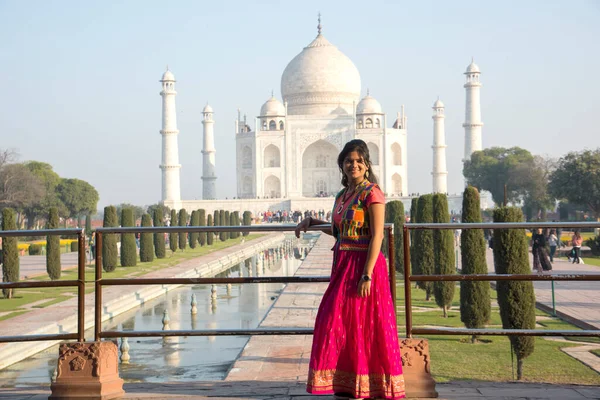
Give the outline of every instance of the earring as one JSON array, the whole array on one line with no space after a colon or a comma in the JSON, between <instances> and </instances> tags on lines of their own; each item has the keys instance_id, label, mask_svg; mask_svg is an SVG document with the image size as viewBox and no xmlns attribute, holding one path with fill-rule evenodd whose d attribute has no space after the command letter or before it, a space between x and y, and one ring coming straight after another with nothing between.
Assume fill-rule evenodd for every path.
<instances>
[{"instance_id":1,"label":"earring","mask_svg":"<svg viewBox=\"0 0 600 400\"><path fill-rule=\"evenodd\" d=\"M368 178L369 177L369 173L370 172L366 171L365 176L365 178Z\"/></svg>"}]
</instances>

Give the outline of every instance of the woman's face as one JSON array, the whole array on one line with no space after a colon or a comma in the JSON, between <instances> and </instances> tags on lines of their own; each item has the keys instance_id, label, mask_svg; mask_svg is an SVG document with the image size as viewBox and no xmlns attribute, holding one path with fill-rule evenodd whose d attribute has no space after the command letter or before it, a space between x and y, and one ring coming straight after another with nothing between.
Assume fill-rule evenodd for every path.
<instances>
[{"instance_id":1,"label":"woman's face","mask_svg":"<svg viewBox=\"0 0 600 400\"><path fill-rule=\"evenodd\" d=\"M363 158L358 152L354 151L348 154L344 160L344 173L347 177L349 181L359 182L363 180L367 171L367 167Z\"/></svg>"},{"instance_id":2,"label":"woman's face","mask_svg":"<svg viewBox=\"0 0 600 400\"><path fill-rule=\"evenodd\" d=\"M542 229L540 228L539 228L536 230L537 234L541 234L542 233Z\"/></svg>"}]
</instances>

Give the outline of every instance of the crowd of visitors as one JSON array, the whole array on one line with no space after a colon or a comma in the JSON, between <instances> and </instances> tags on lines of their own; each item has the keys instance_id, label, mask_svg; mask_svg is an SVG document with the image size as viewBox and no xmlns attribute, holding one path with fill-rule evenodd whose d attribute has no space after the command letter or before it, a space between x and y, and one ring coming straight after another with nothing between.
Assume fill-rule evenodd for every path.
<instances>
[{"instance_id":1,"label":"crowd of visitors","mask_svg":"<svg viewBox=\"0 0 600 400\"><path fill-rule=\"evenodd\" d=\"M331 211L326 211L323 209L318 210L306 210L303 212L298 210L294 211L281 210L273 211L268 210L263 212L259 212L254 218L256 223L299 223L304 218L311 217L330 222L331 220Z\"/></svg>"}]
</instances>

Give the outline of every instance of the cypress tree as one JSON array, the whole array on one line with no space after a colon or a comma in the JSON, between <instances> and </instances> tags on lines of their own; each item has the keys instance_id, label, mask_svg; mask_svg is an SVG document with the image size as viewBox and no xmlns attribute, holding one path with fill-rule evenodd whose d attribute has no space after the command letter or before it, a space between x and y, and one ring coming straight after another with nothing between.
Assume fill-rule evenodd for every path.
<instances>
[{"instance_id":1,"label":"cypress tree","mask_svg":"<svg viewBox=\"0 0 600 400\"><path fill-rule=\"evenodd\" d=\"M402 201L397 200L386 203L385 219L387 223L394 223L394 241L395 257L394 259L396 272L404 273L404 258L403 235L403 229L405 220L404 215L404 207Z\"/></svg>"},{"instance_id":2,"label":"cypress tree","mask_svg":"<svg viewBox=\"0 0 600 400\"><path fill-rule=\"evenodd\" d=\"M232 226L236 226L235 216L235 212L230 212L229 217L229 225ZM235 239L237 236L237 232L233 231L229 235L231 239Z\"/></svg>"},{"instance_id":3,"label":"cypress tree","mask_svg":"<svg viewBox=\"0 0 600 400\"><path fill-rule=\"evenodd\" d=\"M491 312L490 286L489 282L467 281L460 281L460 304L461 320L467 328L474 329L484 328L489 321ZM468 229L461 232L461 256L462 274L487 274L486 245L483 230L479 229ZM479 191L471 185L464 190L462 208L462 223L482 223ZM476 336L472 336L472 342L476 341Z\"/></svg>"},{"instance_id":4,"label":"cypress tree","mask_svg":"<svg viewBox=\"0 0 600 400\"><path fill-rule=\"evenodd\" d=\"M206 226L206 213L204 209L199 209L198 212L198 225L201 226ZM206 232L200 232L198 235L198 241L200 245L200 246L204 246L206 244L206 240L207 236Z\"/></svg>"},{"instance_id":5,"label":"cypress tree","mask_svg":"<svg viewBox=\"0 0 600 400\"><path fill-rule=\"evenodd\" d=\"M221 226L228 226L228 219L225 219L225 212L224 210L220 210L219 213L219 222ZM219 235L220 240L223 241L227 240L228 238L228 233L226 232L220 232Z\"/></svg>"},{"instance_id":6,"label":"cypress tree","mask_svg":"<svg viewBox=\"0 0 600 400\"><path fill-rule=\"evenodd\" d=\"M239 211L235 211L234 214L234 225L239 227L241 223ZM236 231L235 234L235 238L239 238L241 236L241 232L240 231Z\"/></svg>"},{"instance_id":7,"label":"cypress tree","mask_svg":"<svg viewBox=\"0 0 600 400\"><path fill-rule=\"evenodd\" d=\"M154 236L154 249L156 257L159 259L165 258L166 249L165 248L165 236L164 232L157 232L153 234ZM161 207L154 208L153 223L154 227L160 227L164 226L164 221L163 212Z\"/></svg>"},{"instance_id":8,"label":"cypress tree","mask_svg":"<svg viewBox=\"0 0 600 400\"><path fill-rule=\"evenodd\" d=\"M55 280L60 279L61 275L60 242L60 237L56 235L48 235L46 239L47 244L46 247L46 264L47 272L51 280ZM47 224L47 229L55 229L59 228L59 220L58 209L52 206L49 210L49 214Z\"/></svg>"},{"instance_id":9,"label":"cypress tree","mask_svg":"<svg viewBox=\"0 0 600 400\"><path fill-rule=\"evenodd\" d=\"M417 271L415 264L415 260L416 250L414 243L414 238L416 231L414 230L409 231L410 237L410 259L412 271ZM410 218L410 223L417 223L418 198L414 197L411 199ZM412 272L410 273L416 273Z\"/></svg>"},{"instance_id":10,"label":"cypress tree","mask_svg":"<svg viewBox=\"0 0 600 400\"><path fill-rule=\"evenodd\" d=\"M142 232L140 239L140 262L149 262L153 261L154 257L154 253L153 234L149 232ZM151 227L152 223L151 218L149 214L145 214L142 216L141 227Z\"/></svg>"},{"instance_id":11,"label":"cypress tree","mask_svg":"<svg viewBox=\"0 0 600 400\"><path fill-rule=\"evenodd\" d=\"M214 233L212 232L207 232L206 241L207 246L212 246L214 238ZM207 218L206 226L213 226L213 217L210 213Z\"/></svg>"},{"instance_id":12,"label":"cypress tree","mask_svg":"<svg viewBox=\"0 0 600 400\"><path fill-rule=\"evenodd\" d=\"M179 236L178 233L174 232L170 232L169 235L169 243L171 251L174 253L177 251L178 247L178 240ZM177 226L178 224L178 220L177 211L175 210L171 210L170 223L170 227Z\"/></svg>"},{"instance_id":13,"label":"cypress tree","mask_svg":"<svg viewBox=\"0 0 600 400\"><path fill-rule=\"evenodd\" d=\"M115 270L117 266L118 261L117 234L103 234L102 258L103 268L106 272L111 272ZM108 206L104 208L104 214L103 227L118 227L118 220L116 207L112 206Z\"/></svg>"},{"instance_id":14,"label":"cypress tree","mask_svg":"<svg viewBox=\"0 0 600 400\"><path fill-rule=\"evenodd\" d=\"M180 232L179 235L179 248L184 251L187 247L187 232ZM181 209L179 212L179 226L187 226L187 213L185 209Z\"/></svg>"},{"instance_id":15,"label":"cypress tree","mask_svg":"<svg viewBox=\"0 0 600 400\"><path fill-rule=\"evenodd\" d=\"M18 237L3 237L2 240L3 264L2 263L3 282L18 282L20 275L20 263L18 251ZM2 211L2 230L17 230L15 212L12 208L4 208ZM10 288L11 289L2 289L4 298L9 299L14 296L14 289Z\"/></svg>"},{"instance_id":16,"label":"cypress tree","mask_svg":"<svg viewBox=\"0 0 600 400\"><path fill-rule=\"evenodd\" d=\"M452 230L433 230L434 246L434 257L435 267L434 271L436 275L451 275L455 274L454 241ZM433 287L436 304L443 309L443 316L447 319L447 311L451 306L454 295L456 283L452 281L443 282L434 282ZM433 194L433 223L449 223L450 219L447 195L440 193Z\"/></svg>"},{"instance_id":17,"label":"cypress tree","mask_svg":"<svg viewBox=\"0 0 600 400\"><path fill-rule=\"evenodd\" d=\"M198 241L198 236L199 236L198 232L193 232L188 235L190 248L193 249L197 247ZM198 211L194 210L193 209L190 219L190 226L194 227L195 226L199 226L199 224Z\"/></svg>"},{"instance_id":18,"label":"cypress tree","mask_svg":"<svg viewBox=\"0 0 600 400\"><path fill-rule=\"evenodd\" d=\"M243 216L243 225L246 226L250 226L251 224L251 215L252 215L250 211L244 211ZM242 233L243 236L247 236L250 234L247 231Z\"/></svg>"},{"instance_id":19,"label":"cypress tree","mask_svg":"<svg viewBox=\"0 0 600 400\"><path fill-rule=\"evenodd\" d=\"M229 211L225 211L224 214L224 219L222 219L223 225L227 226L231 226L230 213ZM223 232L224 234L225 240L229 240L231 236L230 237L230 232Z\"/></svg>"},{"instance_id":20,"label":"cypress tree","mask_svg":"<svg viewBox=\"0 0 600 400\"><path fill-rule=\"evenodd\" d=\"M504 329L535 329L535 296L532 281L498 281L496 285L501 318ZM530 274L528 254L528 246L525 229L494 229L494 244L493 249L495 270L496 274ZM535 338L530 336L509 336L517 361L517 380L522 379L523 365L523 360L534 352ZM494 210L494 222L523 222L523 216L522 211L515 207L499 207Z\"/></svg>"},{"instance_id":21,"label":"cypress tree","mask_svg":"<svg viewBox=\"0 0 600 400\"><path fill-rule=\"evenodd\" d=\"M121 233L121 252L120 256L121 266L126 267L131 266L135 266L137 262L137 249L135 233ZM125 206L121 211L121 227L134 227L134 218L133 209Z\"/></svg>"},{"instance_id":22,"label":"cypress tree","mask_svg":"<svg viewBox=\"0 0 600 400\"><path fill-rule=\"evenodd\" d=\"M221 226L221 217L220 219L221 214L219 210L215 210L214 212L213 219L213 223L215 227L217 226ZM220 238L220 232L216 232L217 231L214 232L215 238Z\"/></svg>"},{"instance_id":23,"label":"cypress tree","mask_svg":"<svg viewBox=\"0 0 600 400\"><path fill-rule=\"evenodd\" d=\"M413 265L414 275L432 275L434 271L434 255L433 230L421 229L416 231L414 235L415 249L415 264ZM427 194L419 197L417 208L416 221L420 223L433 223L433 199L431 194ZM417 286L426 292L426 300L429 301L433 293L433 282L418 282Z\"/></svg>"}]
</instances>

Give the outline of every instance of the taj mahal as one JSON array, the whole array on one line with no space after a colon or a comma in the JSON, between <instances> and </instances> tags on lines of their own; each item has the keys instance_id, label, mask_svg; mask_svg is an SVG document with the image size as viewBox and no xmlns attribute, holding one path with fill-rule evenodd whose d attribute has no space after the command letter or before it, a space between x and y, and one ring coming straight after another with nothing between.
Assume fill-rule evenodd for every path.
<instances>
[{"instance_id":1,"label":"taj mahal","mask_svg":"<svg viewBox=\"0 0 600 400\"><path fill-rule=\"evenodd\" d=\"M333 204L333 197L341 188L337 156L347 141L357 138L367 142L374 171L387 200L402 200L406 208L410 207L407 170L408 163L407 122L404 107L389 121L380 103L368 93L361 99L361 76L353 62L323 36L320 18L316 37L289 62L281 77L281 101L273 95L261 106L259 116L250 121L239 110L235 123L237 196L233 199L217 199L216 149L214 143L214 111L208 103L203 110L203 147L202 200L182 200L180 193L180 165L178 157L175 76L168 68L160 80L162 87L162 160L160 167L162 174L162 203L173 209L185 208L188 212L202 208L209 212L218 209L259 212L269 210L329 210ZM474 151L481 150L480 70L472 61L466 70L465 145L465 159ZM444 105L438 98L432 106L433 140L432 192L447 193L446 150L444 124ZM450 209L460 210L461 196L449 196Z\"/></svg>"}]
</instances>

